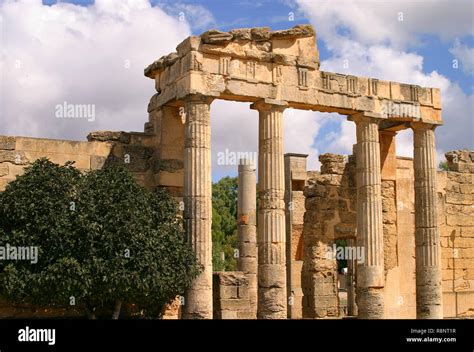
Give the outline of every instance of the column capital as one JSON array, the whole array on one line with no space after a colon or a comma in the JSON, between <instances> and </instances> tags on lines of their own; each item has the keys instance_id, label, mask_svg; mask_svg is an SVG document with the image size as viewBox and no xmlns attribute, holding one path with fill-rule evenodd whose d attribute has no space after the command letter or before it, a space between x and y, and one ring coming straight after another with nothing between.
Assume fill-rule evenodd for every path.
<instances>
[{"instance_id":1,"label":"column capital","mask_svg":"<svg viewBox=\"0 0 474 352\"><path fill-rule=\"evenodd\" d=\"M356 123L360 123L369 122L378 124L382 121L386 119L379 114L375 113L364 112L360 112L355 114L350 115L347 117L349 121L352 121Z\"/></svg>"},{"instance_id":2,"label":"column capital","mask_svg":"<svg viewBox=\"0 0 474 352\"><path fill-rule=\"evenodd\" d=\"M410 128L411 126L412 130L433 130L433 131L440 125L434 124L432 124L424 122L419 121L415 121L410 123Z\"/></svg>"},{"instance_id":3,"label":"column capital","mask_svg":"<svg viewBox=\"0 0 474 352\"><path fill-rule=\"evenodd\" d=\"M185 103L191 102L200 103L211 104L216 97L199 94L190 94L186 96L181 100Z\"/></svg>"},{"instance_id":4,"label":"column capital","mask_svg":"<svg viewBox=\"0 0 474 352\"><path fill-rule=\"evenodd\" d=\"M261 111L276 110L283 111L288 107L288 103L285 101L278 100L266 98L259 100L252 104L250 106L251 109Z\"/></svg>"}]
</instances>

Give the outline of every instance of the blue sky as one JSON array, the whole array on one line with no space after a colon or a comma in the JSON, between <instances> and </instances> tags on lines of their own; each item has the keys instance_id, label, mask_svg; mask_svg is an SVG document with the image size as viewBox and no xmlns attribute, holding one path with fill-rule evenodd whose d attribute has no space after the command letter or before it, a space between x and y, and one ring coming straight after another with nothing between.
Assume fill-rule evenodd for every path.
<instances>
[{"instance_id":1,"label":"blue sky","mask_svg":"<svg viewBox=\"0 0 474 352\"><path fill-rule=\"evenodd\" d=\"M48 0L16 3L0 0L0 14L4 19L0 39L4 40L2 61L3 87L1 112L5 120L0 123L0 134L22 135L51 138L83 140L89 131L100 129L142 130L146 117L146 104L153 91L153 83L142 76L143 68L157 58L172 51L177 44L188 35L197 35L210 28L225 30L245 27L268 26L276 30L302 23L310 23L316 28L322 70L368 76L441 88L443 95L443 117L446 125L436 131L439 159L448 150L465 147L474 149L474 91L474 2L467 0L372 1L316 0L197 0L189 1L153 0L151 4L145 1L112 0L56 2ZM341 116L297 111L285 114L286 152L308 153L310 168L318 168L317 156L324 152L350 153L355 139L353 126ZM236 167L215 165L217 153L226 150L255 152L257 147L256 134L256 115L244 103L213 102L213 180L228 174L235 175ZM90 102L97 105L98 117L93 123L82 121L58 121L50 116L54 105L63 102ZM412 151L411 135L408 131L397 138L397 154L410 156ZM233 131L243 125L249 126L238 134ZM343 60L348 60L350 68L342 69Z\"/></svg>"},{"instance_id":2,"label":"blue sky","mask_svg":"<svg viewBox=\"0 0 474 352\"><path fill-rule=\"evenodd\" d=\"M168 14L178 17L181 10L177 4L189 4L201 6L209 10L216 20L212 22L212 28L216 28L224 31L236 28L264 26L268 26L275 30L287 28L293 24L288 20L288 13L294 13L294 24L310 23L307 17L297 7L293 1L287 0L191 0L184 1L167 0L150 0L151 5L163 8ZM448 51L453 46L451 41L442 42L438 37L431 35L420 36L420 43L409 46L409 50L415 52L424 57L424 72L430 72L435 70L455 81L468 93L474 91L474 84L472 76L468 76L461 69L453 69L452 60L456 58ZM472 48L474 44L474 16L472 32L459 38L463 43ZM320 57L323 60L330 56L324 44L324 37L319 42ZM70 1L61 1L85 6L93 4L94 0L72 0ZM204 29L193 27L192 34L197 35L202 33ZM59 2L55 0L43 0L44 4L50 5ZM452 6L456 6L456 0Z\"/></svg>"}]
</instances>

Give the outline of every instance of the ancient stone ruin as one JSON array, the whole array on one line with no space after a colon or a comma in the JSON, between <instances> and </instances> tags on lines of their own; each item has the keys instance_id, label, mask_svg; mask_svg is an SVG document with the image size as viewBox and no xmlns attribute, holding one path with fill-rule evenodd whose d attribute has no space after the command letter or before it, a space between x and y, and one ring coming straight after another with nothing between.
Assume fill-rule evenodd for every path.
<instances>
[{"instance_id":1,"label":"ancient stone ruin","mask_svg":"<svg viewBox=\"0 0 474 352\"><path fill-rule=\"evenodd\" d=\"M21 137L3 137L0 141L0 188L21 172L25 164L42 156L49 156L54 163L75 160L77 166L84 169L99 168L108 163L122 162L124 153L130 156L128 167L140 183L149 188L165 187L179 200L183 200L187 238L204 269L184 298L182 318L255 318L266 319L338 317L344 315L356 315L361 318L436 318L474 315L474 152L456 151L447 154L449 171L436 171L434 129L442 124L439 89L321 71L315 33L310 25L299 25L287 30L272 31L268 28L237 29L227 32L213 30L186 39L177 46L177 51L159 59L145 69L145 76L154 80L156 91L148 106L149 118L143 133L93 132L88 137L89 142L54 141ZM238 244L238 272L212 274L211 142L210 105L216 99L249 102L259 117L258 186L255 190L255 167L246 164L239 167ZM306 155L283 153L283 111L288 108L340 113L356 124L357 142L352 156L320 155L321 172L306 171ZM337 259L328 257L329 248L339 239L347 240L348 246L364 249L364 261L349 261L347 279L347 312L341 308ZM414 136L414 159L400 158L395 155L396 132L412 128ZM258 210L254 199L258 193Z\"/></svg>"}]
</instances>

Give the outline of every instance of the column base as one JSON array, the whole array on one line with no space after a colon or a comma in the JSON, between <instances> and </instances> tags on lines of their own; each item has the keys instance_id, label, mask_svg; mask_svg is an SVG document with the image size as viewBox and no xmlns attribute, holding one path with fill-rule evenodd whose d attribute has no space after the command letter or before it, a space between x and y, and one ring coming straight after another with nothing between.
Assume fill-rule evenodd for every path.
<instances>
[{"instance_id":1,"label":"column base","mask_svg":"<svg viewBox=\"0 0 474 352\"><path fill-rule=\"evenodd\" d=\"M358 310L358 319L384 319L384 300L383 302L384 288L357 288L357 295L356 295Z\"/></svg>"}]
</instances>

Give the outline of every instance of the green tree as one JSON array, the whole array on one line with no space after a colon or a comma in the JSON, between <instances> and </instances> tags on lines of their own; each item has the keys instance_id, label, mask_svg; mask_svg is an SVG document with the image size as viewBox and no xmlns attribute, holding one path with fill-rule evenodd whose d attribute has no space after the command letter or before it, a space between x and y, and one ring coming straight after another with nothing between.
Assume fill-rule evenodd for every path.
<instances>
[{"instance_id":1,"label":"green tree","mask_svg":"<svg viewBox=\"0 0 474 352\"><path fill-rule=\"evenodd\" d=\"M441 161L438 166L438 169L442 171L449 171L449 169L447 161Z\"/></svg>"},{"instance_id":2,"label":"green tree","mask_svg":"<svg viewBox=\"0 0 474 352\"><path fill-rule=\"evenodd\" d=\"M184 292L199 272L200 268L190 247L185 243L182 225L176 214L176 204L165 191L150 192L139 186L125 168L114 166L90 172L82 176L72 165L59 166L44 159L37 161L0 194L0 227L3 231L2 243L36 245L40 248L38 264L16 261L1 267L0 285L2 294L12 301L28 302L36 304L65 306L71 303L71 298L86 311L89 317L94 318L97 312L113 311L112 318L118 318L122 303L134 303L138 309L144 309L150 317L159 314L165 304Z\"/></svg>"},{"instance_id":3,"label":"green tree","mask_svg":"<svg viewBox=\"0 0 474 352\"><path fill-rule=\"evenodd\" d=\"M236 223L237 215L237 177L225 177L213 184L212 193L212 212L213 216L212 229L213 251L213 268L217 271L223 270L230 271L236 269L236 259L233 255L237 245ZM223 262L221 258L221 253L224 253L225 259Z\"/></svg>"}]
</instances>

